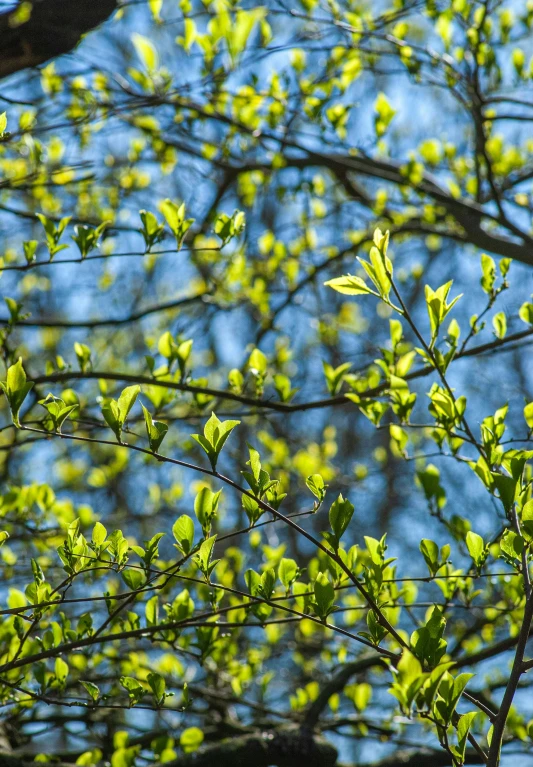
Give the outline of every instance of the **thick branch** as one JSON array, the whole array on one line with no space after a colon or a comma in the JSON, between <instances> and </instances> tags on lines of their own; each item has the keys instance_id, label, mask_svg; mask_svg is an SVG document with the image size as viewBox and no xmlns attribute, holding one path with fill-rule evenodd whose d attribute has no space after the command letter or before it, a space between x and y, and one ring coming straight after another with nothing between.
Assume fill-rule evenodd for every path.
<instances>
[{"instance_id":1,"label":"thick branch","mask_svg":"<svg viewBox=\"0 0 533 767\"><path fill-rule=\"evenodd\" d=\"M13 9L0 15L0 37L2 41L0 53L0 79L25 68L36 66L72 50L79 42L83 35L107 19L117 8L117 0L79 0L68 2L64 0L34 0L30 18L22 24L15 26Z\"/></svg>"},{"instance_id":2,"label":"thick branch","mask_svg":"<svg viewBox=\"0 0 533 767\"><path fill-rule=\"evenodd\" d=\"M274 765L278 767L333 767L337 760L337 751L331 744L319 737L313 737L295 728L275 730L225 740L202 749L192 754L183 756L173 761L165 763L165 767L225 767L270 767Z\"/></svg>"},{"instance_id":3,"label":"thick branch","mask_svg":"<svg viewBox=\"0 0 533 767\"><path fill-rule=\"evenodd\" d=\"M398 751L377 762L366 763L353 766L355 767L450 767L451 763L451 756L444 751L427 748L428 749ZM480 757L473 751L468 750L465 756L465 764L482 764Z\"/></svg>"},{"instance_id":4,"label":"thick branch","mask_svg":"<svg viewBox=\"0 0 533 767\"><path fill-rule=\"evenodd\" d=\"M323 399L300 403L287 403L269 399L260 399L243 394L169 380L127 373L104 371L73 371L69 370L30 378L34 384L50 384L74 380L105 380L161 387L196 394L205 394L224 400L231 400L246 405L263 409L287 413L299 412L351 404L343 394ZM476 356L496 351L512 343L523 340L533 335L533 327L522 331L457 353L453 361L466 357ZM407 373L405 381L410 381L428 376L434 372L434 366L428 365ZM361 393L362 398L369 398L382 395L389 389L389 383L385 381Z\"/></svg>"},{"instance_id":5,"label":"thick branch","mask_svg":"<svg viewBox=\"0 0 533 767\"><path fill-rule=\"evenodd\" d=\"M478 249L488 251L500 256L508 257L529 265L533 265L533 249L527 233L519 233L522 240L516 239L517 233L513 230L513 239L483 228L482 223L508 228L508 222L493 214L472 200L454 198L431 174L426 172L418 183L412 184L403 172L402 164L391 160L375 159L360 155L355 157L338 154L325 154L302 148L306 155L297 157L288 155L284 157L284 166L302 169L312 167L323 167L328 169L342 180L348 172L358 175L383 180L398 186L411 186L413 191L426 196L444 207L454 217L465 233L467 241ZM261 161L255 163L251 161L238 168L238 172L245 172L253 169L272 170L271 166ZM356 199L360 199L360 195L356 193Z\"/></svg>"}]
</instances>

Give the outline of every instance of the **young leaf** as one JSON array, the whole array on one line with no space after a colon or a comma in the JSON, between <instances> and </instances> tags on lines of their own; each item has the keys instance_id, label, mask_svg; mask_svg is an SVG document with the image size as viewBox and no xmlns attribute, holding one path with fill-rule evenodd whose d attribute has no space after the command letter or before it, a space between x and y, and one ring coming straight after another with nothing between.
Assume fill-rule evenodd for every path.
<instances>
[{"instance_id":1,"label":"young leaf","mask_svg":"<svg viewBox=\"0 0 533 767\"><path fill-rule=\"evenodd\" d=\"M484 564L486 557L485 545L482 537L474 532L469 531L466 536L466 544L470 555L478 568Z\"/></svg>"},{"instance_id":2,"label":"young leaf","mask_svg":"<svg viewBox=\"0 0 533 767\"><path fill-rule=\"evenodd\" d=\"M133 406L140 391L140 386L135 385L125 388L122 392L117 403L122 424L124 423L130 411Z\"/></svg>"},{"instance_id":3,"label":"young leaf","mask_svg":"<svg viewBox=\"0 0 533 767\"><path fill-rule=\"evenodd\" d=\"M323 284L342 294L349 295L358 295L371 294L379 297L379 294L368 287L361 277L350 275L346 275L341 277L332 279Z\"/></svg>"},{"instance_id":4,"label":"young leaf","mask_svg":"<svg viewBox=\"0 0 533 767\"><path fill-rule=\"evenodd\" d=\"M130 411L133 406L140 391L140 386L134 385L123 390L118 400L106 399L101 408L103 416L106 421L115 434L118 442L122 443L121 435L127 417Z\"/></svg>"},{"instance_id":5,"label":"young leaf","mask_svg":"<svg viewBox=\"0 0 533 767\"><path fill-rule=\"evenodd\" d=\"M107 531L103 524L97 522L93 528L92 537L92 541L95 545L99 547L103 544L107 537Z\"/></svg>"},{"instance_id":6,"label":"young leaf","mask_svg":"<svg viewBox=\"0 0 533 767\"><path fill-rule=\"evenodd\" d=\"M210 582L210 575L220 560L211 560L212 553L217 536L215 535L203 541L197 554L192 558L204 576L206 581Z\"/></svg>"},{"instance_id":7,"label":"young leaf","mask_svg":"<svg viewBox=\"0 0 533 767\"><path fill-rule=\"evenodd\" d=\"M168 431L168 425L162 422L153 420L152 416L145 406L141 403L145 421L147 434L149 442L150 448L154 453L157 453L162 442Z\"/></svg>"},{"instance_id":8,"label":"young leaf","mask_svg":"<svg viewBox=\"0 0 533 767\"><path fill-rule=\"evenodd\" d=\"M194 537L194 521L187 515L181 515L176 521L173 526L172 531L177 543L177 547L184 555L188 555L192 549Z\"/></svg>"},{"instance_id":9,"label":"young leaf","mask_svg":"<svg viewBox=\"0 0 533 767\"><path fill-rule=\"evenodd\" d=\"M77 357L81 372L85 372L91 368L91 350L87 345L77 342L74 345L74 350Z\"/></svg>"},{"instance_id":10,"label":"young leaf","mask_svg":"<svg viewBox=\"0 0 533 767\"><path fill-rule=\"evenodd\" d=\"M314 585L315 609L318 616L325 621L328 616L332 611L334 602L335 594L334 588L328 578L327 574L319 572L316 577Z\"/></svg>"},{"instance_id":11,"label":"young leaf","mask_svg":"<svg viewBox=\"0 0 533 767\"><path fill-rule=\"evenodd\" d=\"M168 225L176 239L178 252L181 248L185 237L192 224L196 220L192 218L186 218L185 203L178 205L169 199L166 199L161 205L161 211Z\"/></svg>"},{"instance_id":12,"label":"young leaf","mask_svg":"<svg viewBox=\"0 0 533 767\"><path fill-rule=\"evenodd\" d=\"M329 520L336 542L336 548L338 548L339 541L349 524L354 512L354 506L340 494L337 499L330 508L329 513Z\"/></svg>"},{"instance_id":13,"label":"young leaf","mask_svg":"<svg viewBox=\"0 0 533 767\"><path fill-rule=\"evenodd\" d=\"M317 499L319 501L315 505L317 510L319 508L325 498L327 485L325 484L323 479L320 474L313 474L306 479L306 484L308 488Z\"/></svg>"},{"instance_id":14,"label":"young leaf","mask_svg":"<svg viewBox=\"0 0 533 767\"><path fill-rule=\"evenodd\" d=\"M213 471L216 471L217 462L221 451L226 441L233 430L241 422L236 420L220 421L214 413L212 413L204 428L204 435L195 434L191 435L198 443L206 453L210 461Z\"/></svg>"},{"instance_id":15,"label":"young leaf","mask_svg":"<svg viewBox=\"0 0 533 767\"><path fill-rule=\"evenodd\" d=\"M119 679L121 686L127 691L130 703L130 707L132 707L141 700L145 693L144 687L134 678L126 676L121 676Z\"/></svg>"},{"instance_id":16,"label":"young leaf","mask_svg":"<svg viewBox=\"0 0 533 767\"><path fill-rule=\"evenodd\" d=\"M207 487L203 487L197 495L194 504L194 508L196 516L201 526L205 537L209 536L213 519L217 516L218 505L222 490L214 493Z\"/></svg>"},{"instance_id":17,"label":"young leaf","mask_svg":"<svg viewBox=\"0 0 533 767\"><path fill-rule=\"evenodd\" d=\"M81 685L82 685L95 703L100 699L101 695L100 689L94 683L87 681L80 680Z\"/></svg>"},{"instance_id":18,"label":"young leaf","mask_svg":"<svg viewBox=\"0 0 533 767\"><path fill-rule=\"evenodd\" d=\"M179 741L181 747L185 753L191 753L197 750L203 742L204 738L203 732L197 727L189 727L182 732L180 736Z\"/></svg>"},{"instance_id":19,"label":"young leaf","mask_svg":"<svg viewBox=\"0 0 533 767\"><path fill-rule=\"evenodd\" d=\"M78 405L66 405L62 398L56 397L49 393L46 398L42 400L39 400L39 404L47 410L53 430L60 434L62 425L72 412L77 409Z\"/></svg>"},{"instance_id":20,"label":"young leaf","mask_svg":"<svg viewBox=\"0 0 533 767\"><path fill-rule=\"evenodd\" d=\"M278 568L278 576L281 582L287 591L289 591L290 587L299 576L300 572L296 562L292 559L286 558L282 558Z\"/></svg>"},{"instance_id":21,"label":"young leaf","mask_svg":"<svg viewBox=\"0 0 533 767\"><path fill-rule=\"evenodd\" d=\"M0 383L8 401L12 416L13 422L15 426L20 427L19 415L21 407L27 395L33 386L33 382L27 382L27 377L22 365L22 358L19 358L15 364L9 367L7 372L6 381Z\"/></svg>"},{"instance_id":22,"label":"young leaf","mask_svg":"<svg viewBox=\"0 0 533 767\"><path fill-rule=\"evenodd\" d=\"M165 679L161 675L154 672L150 672L147 677L147 681L152 691L157 706L159 706L163 704L167 696L165 692L166 686Z\"/></svg>"},{"instance_id":23,"label":"young leaf","mask_svg":"<svg viewBox=\"0 0 533 767\"><path fill-rule=\"evenodd\" d=\"M142 224L141 234L142 234L145 242L146 250L149 253L154 246L164 238L164 226L160 224L154 214L145 210L141 210L139 213Z\"/></svg>"}]
</instances>

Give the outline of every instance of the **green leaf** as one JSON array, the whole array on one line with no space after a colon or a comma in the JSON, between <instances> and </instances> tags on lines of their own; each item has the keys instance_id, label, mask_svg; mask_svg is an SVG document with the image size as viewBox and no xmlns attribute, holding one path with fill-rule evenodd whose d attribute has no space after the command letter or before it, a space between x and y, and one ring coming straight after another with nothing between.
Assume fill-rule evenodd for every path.
<instances>
[{"instance_id":1,"label":"green leaf","mask_svg":"<svg viewBox=\"0 0 533 767\"><path fill-rule=\"evenodd\" d=\"M93 528L92 537L92 542L97 546L101 546L107 538L107 531L103 524L97 522Z\"/></svg>"},{"instance_id":2,"label":"green leaf","mask_svg":"<svg viewBox=\"0 0 533 767\"><path fill-rule=\"evenodd\" d=\"M431 575L435 574L439 568L439 549L436 543L429 539L422 539L419 546L420 550L423 555Z\"/></svg>"},{"instance_id":3,"label":"green leaf","mask_svg":"<svg viewBox=\"0 0 533 767\"><path fill-rule=\"evenodd\" d=\"M243 389L244 383L244 377L239 369L235 368L229 371L228 378L228 382L232 390L237 394L241 394Z\"/></svg>"},{"instance_id":4,"label":"green leaf","mask_svg":"<svg viewBox=\"0 0 533 767\"><path fill-rule=\"evenodd\" d=\"M531 499L523 505L520 515L522 524L522 531L528 539L533 539L533 499Z\"/></svg>"},{"instance_id":5,"label":"green leaf","mask_svg":"<svg viewBox=\"0 0 533 767\"><path fill-rule=\"evenodd\" d=\"M293 583L299 577L299 569L296 562L292 559L286 558L282 558L278 568L278 576L285 589L288 591Z\"/></svg>"},{"instance_id":6,"label":"green leaf","mask_svg":"<svg viewBox=\"0 0 533 767\"><path fill-rule=\"evenodd\" d=\"M533 402L527 404L524 408L523 412L524 418L526 422L529 429L533 429Z\"/></svg>"},{"instance_id":7,"label":"green leaf","mask_svg":"<svg viewBox=\"0 0 533 767\"><path fill-rule=\"evenodd\" d=\"M126 676L122 676L118 679L121 685L127 692L130 703L130 706L133 706L141 700L145 693L144 687L134 678Z\"/></svg>"},{"instance_id":8,"label":"green leaf","mask_svg":"<svg viewBox=\"0 0 533 767\"><path fill-rule=\"evenodd\" d=\"M127 417L130 411L133 406L140 391L139 385L133 385L123 390L118 400L109 399L105 400L101 408L104 419L113 431L119 443L122 443L121 434Z\"/></svg>"},{"instance_id":9,"label":"green leaf","mask_svg":"<svg viewBox=\"0 0 533 767\"><path fill-rule=\"evenodd\" d=\"M90 696L93 702L97 702L101 696L101 692L97 685L89 681L80 680L81 685L83 686Z\"/></svg>"},{"instance_id":10,"label":"green leaf","mask_svg":"<svg viewBox=\"0 0 533 767\"><path fill-rule=\"evenodd\" d=\"M69 673L69 666L62 658L58 657L55 659L54 671L56 678L61 685L65 683Z\"/></svg>"},{"instance_id":11,"label":"green leaf","mask_svg":"<svg viewBox=\"0 0 533 767\"><path fill-rule=\"evenodd\" d=\"M148 683L153 693L153 695L157 705L161 705L164 701L166 696L165 694L166 686L165 679L161 675L154 672L150 672L147 677Z\"/></svg>"},{"instance_id":12,"label":"green leaf","mask_svg":"<svg viewBox=\"0 0 533 767\"><path fill-rule=\"evenodd\" d=\"M529 325L533 325L533 303L526 302L522 304L519 310L519 318L524 322Z\"/></svg>"},{"instance_id":13,"label":"green leaf","mask_svg":"<svg viewBox=\"0 0 533 767\"><path fill-rule=\"evenodd\" d=\"M240 234L244 231L246 223L245 218L245 212L235 210L231 217L224 213L219 213L216 218L214 224L214 231L222 239L222 245L229 243L232 239Z\"/></svg>"},{"instance_id":14,"label":"green leaf","mask_svg":"<svg viewBox=\"0 0 533 767\"><path fill-rule=\"evenodd\" d=\"M329 513L329 523L338 543L346 530L350 522L354 512L354 506L340 494L337 499L330 508Z\"/></svg>"},{"instance_id":15,"label":"green leaf","mask_svg":"<svg viewBox=\"0 0 533 767\"><path fill-rule=\"evenodd\" d=\"M188 555L192 549L194 537L194 521L187 515L181 515L176 521L173 526L172 531L175 539L180 550L184 555Z\"/></svg>"},{"instance_id":16,"label":"green leaf","mask_svg":"<svg viewBox=\"0 0 533 767\"><path fill-rule=\"evenodd\" d=\"M101 407L102 414L106 422L114 433L119 443L121 442L121 437L122 427L119 407L115 400L107 400Z\"/></svg>"},{"instance_id":17,"label":"green leaf","mask_svg":"<svg viewBox=\"0 0 533 767\"><path fill-rule=\"evenodd\" d=\"M316 605L315 608L318 616L324 621L332 611L334 603L335 593L334 588L328 578L327 574L319 572L316 577L314 585L314 593Z\"/></svg>"},{"instance_id":18,"label":"green leaf","mask_svg":"<svg viewBox=\"0 0 533 767\"><path fill-rule=\"evenodd\" d=\"M212 413L204 428L204 436L196 434L191 435L205 451L210 461L213 471L215 471L218 459L221 451L230 434L236 426L241 422L237 420L220 421L214 413Z\"/></svg>"},{"instance_id":19,"label":"green leaf","mask_svg":"<svg viewBox=\"0 0 533 767\"><path fill-rule=\"evenodd\" d=\"M332 396L338 393L344 380L345 375L351 367L351 363L345 363L334 369L330 364L323 362L323 368L329 392Z\"/></svg>"},{"instance_id":20,"label":"green leaf","mask_svg":"<svg viewBox=\"0 0 533 767\"><path fill-rule=\"evenodd\" d=\"M118 408L122 425L125 421L129 413L135 402L140 391L140 386L136 385L127 387L123 390L118 400Z\"/></svg>"},{"instance_id":21,"label":"green leaf","mask_svg":"<svg viewBox=\"0 0 533 767\"><path fill-rule=\"evenodd\" d=\"M387 256L387 252L389 237L389 231L384 236L380 229L376 229L374 235L374 245L370 250L370 263L358 257L358 260L377 289L377 293L384 301L389 302L389 295L392 287L391 280L393 272L393 264Z\"/></svg>"},{"instance_id":22,"label":"green leaf","mask_svg":"<svg viewBox=\"0 0 533 767\"><path fill-rule=\"evenodd\" d=\"M218 505L222 490L214 493L207 487L203 487L196 496L194 504L194 510L197 518L202 528L205 537L208 537L211 528L212 522L217 517Z\"/></svg>"},{"instance_id":23,"label":"green leaf","mask_svg":"<svg viewBox=\"0 0 533 767\"><path fill-rule=\"evenodd\" d=\"M503 311L496 314L493 318L493 325L496 337L502 340L505 336L507 331L507 319L505 314Z\"/></svg>"},{"instance_id":24,"label":"green leaf","mask_svg":"<svg viewBox=\"0 0 533 767\"><path fill-rule=\"evenodd\" d=\"M22 365L22 358L19 358L15 364L9 367L7 372L6 381L0 383L8 401L12 416L13 422L15 426L20 427L19 413L22 405L27 395L33 386L33 382L27 382L26 374Z\"/></svg>"},{"instance_id":25,"label":"green leaf","mask_svg":"<svg viewBox=\"0 0 533 767\"><path fill-rule=\"evenodd\" d=\"M426 284L425 291L426 304L431 326L431 348L435 344L440 328L445 319L454 306L462 296L462 294L457 297L448 303L448 297L453 281L450 281L445 284L434 291Z\"/></svg>"},{"instance_id":26,"label":"green leaf","mask_svg":"<svg viewBox=\"0 0 533 767\"><path fill-rule=\"evenodd\" d=\"M460 716L456 726L458 743L458 744L453 751L460 763L463 763L465 754L468 736L472 725L477 716L477 712L471 712Z\"/></svg>"},{"instance_id":27,"label":"green leaf","mask_svg":"<svg viewBox=\"0 0 533 767\"><path fill-rule=\"evenodd\" d=\"M131 38L137 53L143 64L149 72L156 70L158 67L158 56L155 48L152 42L147 38L137 33L133 33Z\"/></svg>"},{"instance_id":28,"label":"green leaf","mask_svg":"<svg viewBox=\"0 0 533 767\"><path fill-rule=\"evenodd\" d=\"M51 261L56 254L69 246L65 245L58 245L63 233L70 220L70 217L63 218L56 224L53 220L49 219L44 215L38 212L36 215L43 227L45 233L45 237Z\"/></svg>"},{"instance_id":29,"label":"green leaf","mask_svg":"<svg viewBox=\"0 0 533 767\"><path fill-rule=\"evenodd\" d=\"M486 558L485 545L482 537L474 532L469 531L466 536L466 544L469 552L476 566L478 567L482 566Z\"/></svg>"},{"instance_id":30,"label":"green leaf","mask_svg":"<svg viewBox=\"0 0 533 767\"><path fill-rule=\"evenodd\" d=\"M242 505L252 527L258 520L264 512L263 511L256 500L246 495L242 495Z\"/></svg>"},{"instance_id":31,"label":"green leaf","mask_svg":"<svg viewBox=\"0 0 533 767\"><path fill-rule=\"evenodd\" d=\"M494 260L486 254L481 254L481 260L482 272L481 285L485 293L491 296L496 278L496 266Z\"/></svg>"},{"instance_id":32,"label":"green leaf","mask_svg":"<svg viewBox=\"0 0 533 767\"><path fill-rule=\"evenodd\" d=\"M25 259L28 264L35 261L36 253L39 244L37 240L30 240L28 241L23 241L23 250Z\"/></svg>"},{"instance_id":33,"label":"green leaf","mask_svg":"<svg viewBox=\"0 0 533 767\"><path fill-rule=\"evenodd\" d=\"M55 397L51 394L48 394L45 399L39 400L39 404L46 409L51 420L54 431L61 433L62 425L72 412L78 408L78 404L67 406L61 398Z\"/></svg>"},{"instance_id":34,"label":"green leaf","mask_svg":"<svg viewBox=\"0 0 533 767\"><path fill-rule=\"evenodd\" d=\"M194 561L204 576L207 582L209 582L211 573L220 560L211 560L213 550L216 540L216 534L203 541L197 553L193 558Z\"/></svg>"},{"instance_id":35,"label":"green leaf","mask_svg":"<svg viewBox=\"0 0 533 767\"><path fill-rule=\"evenodd\" d=\"M349 295L358 295L371 294L376 296L380 295L378 293L369 288L362 278L350 275L338 277L325 282L324 285L329 287L342 294Z\"/></svg>"},{"instance_id":36,"label":"green leaf","mask_svg":"<svg viewBox=\"0 0 533 767\"><path fill-rule=\"evenodd\" d=\"M249 451L249 460L247 463L252 470L252 474L256 482L259 483L261 472L261 464L260 455L258 451L254 448L251 445L247 444Z\"/></svg>"},{"instance_id":37,"label":"green leaf","mask_svg":"<svg viewBox=\"0 0 533 767\"><path fill-rule=\"evenodd\" d=\"M125 569L127 570L122 570L121 574L124 581L132 591L136 591L143 587L146 579L144 574L141 570L137 569Z\"/></svg>"},{"instance_id":38,"label":"green leaf","mask_svg":"<svg viewBox=\"0 0 533 767\"><path fill-rule=\"evenodd\" d=\"M500 541L500 549L505 558L512 563L515 560L520 559L523 549L524 544L522 538L512 531L510 530L506 530L503 535Z\"/></svg>"},{"instance_id":39,"label":"green leaf","mask_svg":"<svg viewBox=\"0 0 533 767\"><path fill-rule=\"evenodd\" d=\"M323 479L320 474L313 474L306 479L306 484L308 488L312 493L318 500L319 506L325 498L327 485L325 484Z\"/></svg>"},{"instance_id":40,"label":"green leaf","mask_svg":"<svg viewBox=\"0 0 533 767\"><path fill-rule=\"evenodd\" d=\"M152 416L145 406L141 402L141 406L143 411L149 444L151 450L156 453L158 452L164 438L168 431L168 425L162 422L153 420Z\"/></svg>"},{"instance_id":41,"label":"green leaf","mask_svg":"<svg viewBox=\"0 0 533 767\"><path fill-rule=\"evenodd\" d=\"M159 620L159 600L157 595L155 595L146 602L145 609L145 615L147 623L147 626L153 626L158 624Z\"/></svg>"},{"instance_id":42,"label":"green leaf","mask_svg":"<svg viewBox=\"0 0 533 767\"><path fill-rule=\"evenodd\" d=\"M276 574L272 568L267 568L263 573L260 579L259 591L265 599L271 599L276 580Z\"/></svg>"},{"instance_id":43,"label":"green leaf","mask_svg":"<svg viewBox=\"0 0 533 767\"><path fill-rule=\"evenodd\" d=\"M248 360L247 366L250 371L257 375L265 376L267 371L268 363L266 356L263 352L256 348L252 352Z\"/></svg>"},{"instance_id":44,"label":"green leaf","mask_svg":"<svg viewBox=\"0 0 533 767\"><path fill-rule=\"evenodd\" d=\"M77 357L81 372L85 372L90 369L91 365L91 350L87 345L77 342L74 345L74 350Z\"/></svg>"},{"instance_id":45,"label":"green leaf","mask_svg":"<svg viewBox=\"0 0 533 767\"><path fill-rule=\"evenodd\" d=\"M88 227L90 226L77 225L73 228L75 233L72 237L72 239L76 244L80 252L82 259L86 258L91 251L97 247L100 238L104 230L108 226L107 222L104 222L96 228Z\"/></svg>"},{"instance_id":46,"label":"green leaf","mask_svg":"<svg viewBox=\"0 0 533 767\"><path fill-rule=\"evenodd\" d=\"M160 15L162 8L163 4L163 0L148 0L148 4L151 12L154 19L157 23L161 23L162 20Z\"/></svg>"},{"instance_id":47,"label":"green leaf","mask_svg":"<svg viewBox=\"0 0 533 767\"><path fill-rule=\"evenodd\" d=\"M197 750L203 742L204 738L203 732L197 727L189 727L182 732L180 736L179 741L181 747L185 753L191 753Z\"/></svg>"},{"instance_id":48,"label":"green leaf","mask_svg":"<svg viewBox=\"0 0 533 767\"><path fill-rule=\"evenodd\" d=\"M142 225L141 233L144 239L147 252L149 253L155 245L163 239L164 235L164 227L157 219L154 214L143 209L139 211Z\"/></svg>"},{"instance_id":49,"label":"green leaf","mask_svg":"<svg viewBox=\"0 0 533 767\"><path fill-rule=\"evenodd\" d=\"M161 205L161 211L176 240L178 250L180 250L186 235L195 220L192 218L185 218L186 214L185 203L177 204L166 198Z\"/></svg>"}]
</instances>

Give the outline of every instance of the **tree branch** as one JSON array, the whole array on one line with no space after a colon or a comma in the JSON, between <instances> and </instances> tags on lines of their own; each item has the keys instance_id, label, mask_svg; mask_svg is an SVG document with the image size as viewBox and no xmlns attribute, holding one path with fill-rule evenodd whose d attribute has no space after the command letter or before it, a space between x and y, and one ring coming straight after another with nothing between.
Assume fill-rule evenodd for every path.
<instances>
[{"instance_id":1,"label":"tree branch","mask_svg":"<svg viewBox=\"0 0 533 767\"><path fill-rule=\"evenodd\" d=\"M483 221L508 228L507 220L492 214L474 201L455 198L439 184L437 179L426 172L418 183L412 184L402 171L402 164L391 160L375 159L360 155L352 157L339 154L325 154L295 146L306 153L305 157L284 156L284 167L294 167L300 169L315 167L325 167L342 180L348 172L382 180L398 186L410 186L414 192L425 195L443 206L456 220L465 232L467 241L481 250L486 250L503 257L508 257L529 265L533 265L533 249L528 235L524 232L520 234L521 242L504 236L492 231L486 231L482 226ZM235 170L237 174L256 169L266 171L272 171L272 166L263 161L255 162L251 161ZM354 199L361 199L360 193ZM513 235L517 235L513 227ZM447 236L444 231L441 236Z\"/></svg>"},{"instance_id":2,"label":"tree branch","mask_svg":"<svg viewBox=\"0 0 533 767\"><path fill-rule=\"evenodd\" d=\"M77 0L73 3L62 0L33 0L30 18L17 26L15 19L16 8L0 15L0 36L2 43L0 54L0 79L29 67L33 67L72 50L79 42L83 35L107 19L117 8L117 0Z\"/></svg>"},{"instance_id":3,"label":"tree branch","mask_svg":"<svg viewBox=\"0 0 533 767\"><path fill-rule=\"evenodd\" d=\"M151 315L170 310L177 309L198 302L206 302L208 297L212 295L212 291L207 290L191 296L150 306L122 318L108 318L102 319L73 321L48 318L32 320L21 320L17 322L17 326L34 327L39 328L43 327L58 328L86 328L91 329L99 327L112 326L117 326L132 323ZM0 318L0 326L11 324L10 320L6 318Z\"/></svg>"},{"instance_id":4,"label":"tree branch","mask_svg":"<svg viewBox=\"0 0 533 767\"><path fill-rule=\"evenodd\" d=\"M423 748L418 750L404 750L395 752L377 762L365 763L360 763L352 767L450 767L451 763L451 756L444 751L427 748ZM482 760L475 752L468 750L465 756L465 764L483 764Z\"/></svg>"},{"instance_id":5,"label":"tree branch","mask_svg":"<svg viewBox=\"0 0 533 767\"><path fill-rule=\"evenodd\" d=\"M196 394L205 394L224 400L229 400L253 407L286 413L292 413L352 404L343 394L301 403L288 403L270 399L259 399L251 396L209 387L202 387L170 380L128 373L101 371L73 371L69 370L46 375L34 376L29 379L35 384L51 384L74 380L105 380L161 387ZM471 357L493 352L512 343L533 336L533 327L465 350L456 354L453 361L466 357ZM434 366L428 365L405 374L405 380L410 381L427 376L435 372ZM370 398L382 395L389 389L389 383L385 381L376 386L360 393L361 398Z\"/></svg>"},{"instance_id":6,"label":"tree branch","mask_svg":"<svg viewBox=\"0 0 533 767\"><path fill-rule=\"evenodd\" d=\"M529 596L526 602L523 621L516 643L517 647L510 675L500 708L495 720L487 767L498 767L500 760L500 753L507 719L521 676L524 671L523 661L527 642L529 638L533 616L533 596Z\"/></svg>"},{"instance_id":7,"label":"tree branch","mask_svg":"<svg viewBox=\"0 0 533 767\"><path fill-rule=\"evenodd\" d=\"M170 762L165 762L165 767L238 767L269 767L273 764L277 767L334 767L337 760L337 751L330 743L319 737L314 737L297 728L285 728L276 730L227 739L190 754L182 756Z\"/></svg>"}]
</instances>

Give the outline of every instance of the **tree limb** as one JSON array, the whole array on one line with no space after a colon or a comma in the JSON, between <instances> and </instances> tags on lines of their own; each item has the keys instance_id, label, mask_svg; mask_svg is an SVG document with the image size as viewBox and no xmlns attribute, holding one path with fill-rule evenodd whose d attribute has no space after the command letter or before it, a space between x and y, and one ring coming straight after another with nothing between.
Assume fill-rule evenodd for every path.
<instances>
[{"instance_id":1,"label":"tree limb","mask_svg":"<svg viewBox=\"0 0 533 767\"><path fill-rule=\"evenodd\" d=\"M29 67L33 67L72 50L81 40L82 36L107 19L117 8L117 0L77 0L73 3L62 0L33 0L30 17L22 23L17 24L15 15L18 7L0 15L0 37L2 41L0 53L0 79Z\"/></svg>"},{"instance_id":2,"label":"tree limb","mask_svg":"<svg viewBox=\"0 0 533 767\"><path fill-rule=\"evenodd\" d=\"M416 750L405 750L397 751L377 762L365 763L360 763L352 767L451 767L451 756L444 751L426 748ZM473 751L468 750L465 756L465 764L482 764L481 758Z\"/></svg>"},{"instance_id":3,"label":"tree limb","mask_svg":"<svg viewBox=\"0 0 533 767\"><path fill-rule=\"evenodd\" d=\"M274 765L278 767L334 767L337 760L337 749L321 737L313 737L298 728L284 728L276 730L227 739L166 763L164 767L228 767L270 767Z\"/></svg>"}]
</instances>

